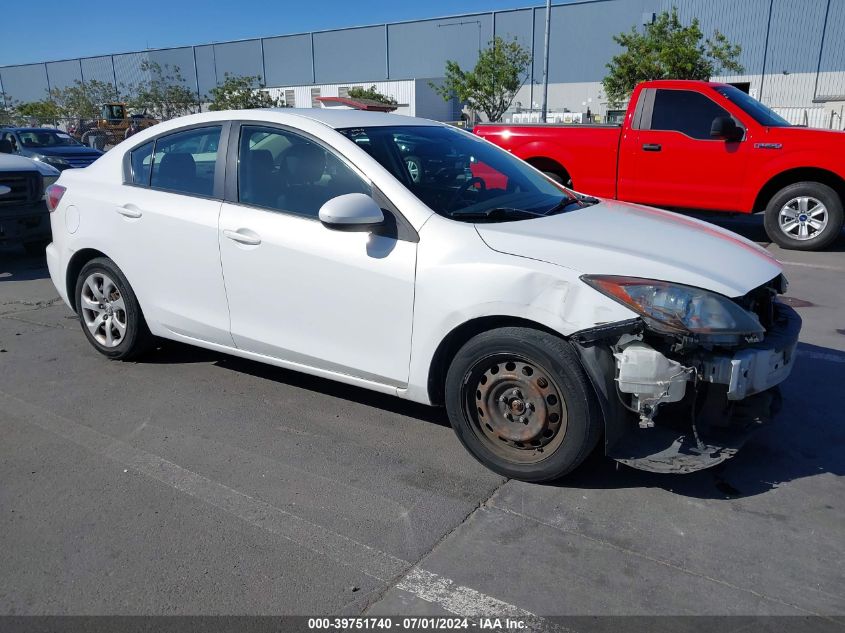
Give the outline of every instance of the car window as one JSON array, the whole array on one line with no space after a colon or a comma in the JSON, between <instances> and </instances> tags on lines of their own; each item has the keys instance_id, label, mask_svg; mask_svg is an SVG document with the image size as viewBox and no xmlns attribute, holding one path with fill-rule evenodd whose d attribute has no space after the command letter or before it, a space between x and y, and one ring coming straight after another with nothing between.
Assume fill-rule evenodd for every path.
<instances>
[{"instance_id":1,"label":"car window","mask_svg":"<svg viewBox=\"0 0 845 633\"><path fill-rule=\"evenodd\" d=\"M242 126L239 146L238 175L238 200L243 203L270 209L316 218L322 205L331 198L350 193L371 193L371 187L341 159L332 152L300 135L278 129L255 126Z\"/></svg>"},{"instance_id":2,"label":"car window","mask_svg":"<svg viewBox=\"0 0 845 633\"><path fill-rule=\"evenodd\" d=\"M730 117L729 113L710 99L701 93L685 90L676 90L658 89L656 92L650 130L677 131L695 139L711 139L710 132L713 120L718 117Z\"/></svg>"},{"instance_id":3,"label":"car window","mask_svg":"<svg viewBox=\"0 0 845 633\"><path fill-rule=\"evenodd\" d=\"M195 195L212 196L214 189L214 178L221 126L187 130L158 138L155 143L155 151L152 162L151 187L171 191Z\"/></svg>"},{"instance_id":4,"label":"car window","mask_svg":"<svg viewBox=\"0 0 845 633\"><path fill-rule=\"evenodd\" d=\"M154 141L151 141L136 148L130 152L130 160L132 175L132 183L138 185L149 186L151 169L152 156Z\"/></svg>"},{"instance_id":5,"label":"car window","mask_svg":"<svg viewBox=\"0 0 845 633\"><path fill-rule=\"evenodd\" d=\"M452 218L474 221L481 215L491 212L491 221L497 221L495 211L506 213L521 212L520 218L541 216L559 208L561 202L573 198L566 189L555 184L527 164L476 136L450 127L433 126L379 126L338 130L376 160L419 199L437 213Z\"/></svg>"}]
</instances>

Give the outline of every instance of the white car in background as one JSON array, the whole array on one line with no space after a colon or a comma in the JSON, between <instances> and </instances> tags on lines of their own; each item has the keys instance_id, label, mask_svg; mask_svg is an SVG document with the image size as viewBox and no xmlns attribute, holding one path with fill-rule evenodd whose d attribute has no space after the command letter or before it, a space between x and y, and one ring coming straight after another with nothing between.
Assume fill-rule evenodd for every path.
<instances>
[{"instance_id":1,"label":"white car in background","mask_svg":"<svg viewBox=\"0 0 845 633\"><path fill-rule=\"evenodd\" d=\"M688 472L716 464L734 454L749 432L768 419L778 400L776 389L791 369L801 319L775 297L787 287L780 264L764 250L727 230L653 209L592 198L569 191L501 149L464 131L426 120L369 112L283 109L203 113L163 123L131 137L84 171L67 170L49 191L54 240L47 250L51 278L96 350L113 359L131 358L149 349L155 337L175 340L446 408L456 435L477 459L502 475L533 481L555 479L576 467L604 435L605 453L624 463L654 471ZM410 137L423 160L409 170L402 147Z\"/></svg>"}]
</instances>

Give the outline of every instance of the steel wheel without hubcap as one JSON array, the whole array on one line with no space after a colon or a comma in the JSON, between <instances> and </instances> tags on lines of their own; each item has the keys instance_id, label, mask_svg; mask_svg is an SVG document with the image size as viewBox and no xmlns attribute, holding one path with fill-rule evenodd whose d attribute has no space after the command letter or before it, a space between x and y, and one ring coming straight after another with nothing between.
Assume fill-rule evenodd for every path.
<instances>
[{"instance_id":1,"label":"steel wheel without hubcap","mask_svg":"<svg viewBox=\"0 0 845 633\"><path fill-rule=\"evenodd\" d=\"M492 452L513 463L530 464L543 460L560 446L566 433L567 421L567 410L559 389L548 373L535 364L519 358L498 356L480 360L470 370L464 382L464 399L467 417L472 423L474 433Z\"/></svg>"},{"instance_id":2,"label":"steel wheel without hubcap","mask_svg":"<svg viewBox=\"0 0 845 633\"><path fill-rule=\"evenodd\" d=\"M101 345L108 348L115 348L123 342L127 329L127 312L123 297L113 280L103 273L96 272L90 275L85 279L82 289L80 307L84 322L94 339Z\"/></svg>"},{"instance_id":3,"label":"steel wheel without hubcap","mask_svg":"<svg viewBox=\"0 0 845 633\"><path fill-rule=\"evenodd\" d=\"M826 206L818 199L807 196L801 196L792 199L783 206L778 215L778 225L783 233L790 238L801 241L810 240L823 232L828 223L828 212Z\"/></svg>"}]
</instances>

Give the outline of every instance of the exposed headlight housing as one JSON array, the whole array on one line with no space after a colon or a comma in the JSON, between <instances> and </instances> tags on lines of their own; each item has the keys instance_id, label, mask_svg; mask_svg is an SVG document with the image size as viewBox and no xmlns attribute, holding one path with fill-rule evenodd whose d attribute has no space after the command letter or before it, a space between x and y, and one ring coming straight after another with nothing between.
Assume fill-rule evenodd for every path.
<instances>
[{"instance_id":1,"label":"exposed headlight housing","mask_svg":"<svg viewBox=\"0 0 845 633\"><path fill-rule=\"evenodd\" d=\"M585 275L580 278L596 290L641 315L647 326L654 331L665 334L694 336L703 342L715 344L736 344L742 342L757 342L763 340L765 330L756 315L744 309L728 297L699 288L657 280L632 277L601 275Z\"/></svg>"}]
</instances>

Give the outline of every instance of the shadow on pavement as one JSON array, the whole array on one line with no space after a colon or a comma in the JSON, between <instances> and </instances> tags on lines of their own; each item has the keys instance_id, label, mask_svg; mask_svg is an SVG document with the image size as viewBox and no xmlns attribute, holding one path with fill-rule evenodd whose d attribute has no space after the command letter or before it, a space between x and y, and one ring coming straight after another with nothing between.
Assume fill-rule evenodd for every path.
<instances>
[{"instance_id":1,"label":"shadow on pavement","mask_svg":"<svg viewBox=\"0 0 845 633\"><path fill-rule=\"evenodd\" d=\"M7 281L28 281L49 278L49 273L44 255L32 256L26 254L22 247L15 247L7 246L0 248L0 283Z\"/></svg>"},{"instance_id":2,"label":"shadow on pavement","mask_svg":"<svg viewBox=\"0 0 845 633\"><path fill-rule=\"evenodd\" d=\"M764 226L764 219L762 214L747 215L743 214L730 214L711 212L684 212L683 215L708 222L734 232L750 240L766 246L771 243L771 239L767 236ZM840 235L838 240L824 250L826 252L845 252L845 230Z\"/></svg>"},{"instance_id":3,"label":"shadow on pavement","mask_svg":"<svg viewBox=\"0 0 845 633\"><path fill-rule=\"evenodd\" d=\"M208 362L225 369L286 385L369 406L401 415L444 426L450 426L444 409L428 406L404 400L397 397L342 383L246 359L171 341L162 341L157 349L136 361L145 364L183 364Z\"/></svg>"},{"instance_id":4,"label":"shadow on pavement","mask_svg":"<svg viewBox=\"0 0 845 633\"><path fill-rule=\"evenodd\" d=\"M825 474L845 476L845 427L842 423L845 400L841 386L845 384L845 352L800 343L798 360L792 375L783 386L784 407L773 423L757 432L734 458L714 468L687 475L673 475L650 473L622 466L604 456L600 446L576 471L559 482L549 485L570 488L607 489L657 487L685 496L703 499L726 499L753 496L765 493L783 483L806 477ZM218 367L368 406L442 426L449 426L445 410L407 401L388 395L252 361L175 343L168 342L141 361L147 363L175 363L214 362Z\"/></svg>"}]
</instances>

